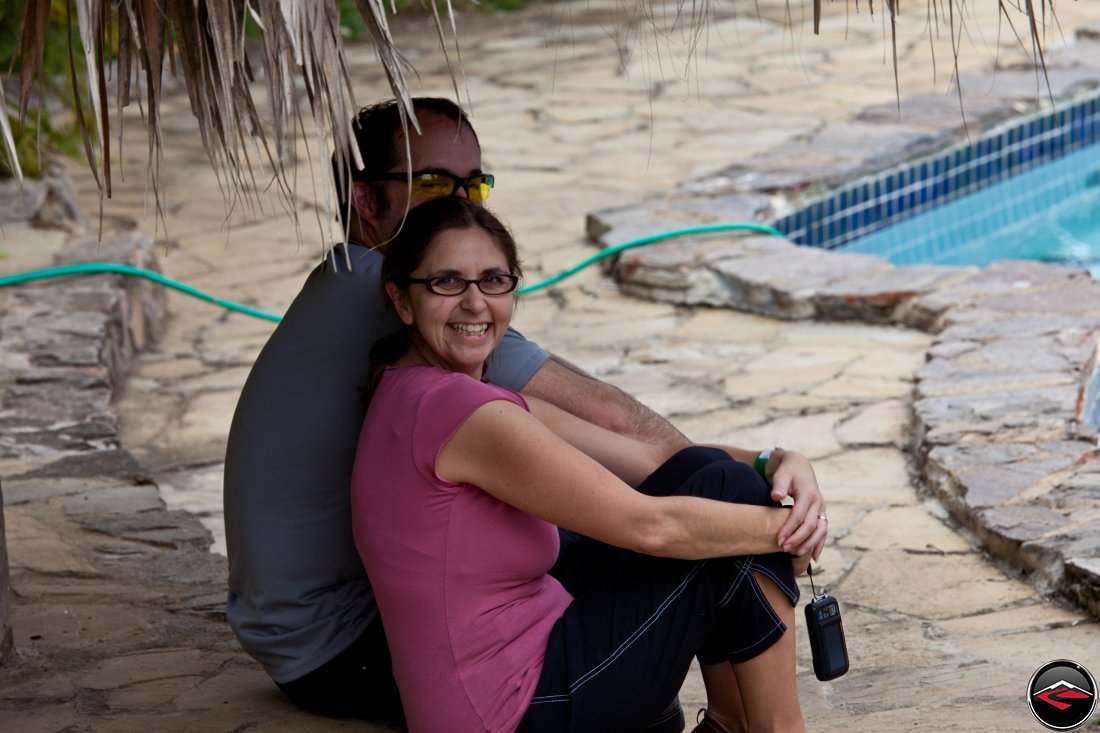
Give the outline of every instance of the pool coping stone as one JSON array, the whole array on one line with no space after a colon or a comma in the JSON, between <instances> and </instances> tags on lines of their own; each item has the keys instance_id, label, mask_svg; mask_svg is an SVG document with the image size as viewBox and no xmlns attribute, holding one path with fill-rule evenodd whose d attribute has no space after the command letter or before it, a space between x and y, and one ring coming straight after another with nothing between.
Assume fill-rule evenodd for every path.
<instances>
[{"instance_id":1,"label":"pool coping stone","mask_svg":"<svg viewBox=\"0 0 1100 733\"><path fill-rule=\"evenodd\" d=\"M923 366L914 378L910 432L913 465L919 482L994 554L1027 576L1042 591L1067 597L1100 618L1100 463L1097 459L1097 431L1082 420L1087 388L1100 369L1100 287L1083 268L1006 259L985 267L895 266L882 257L802 247L769 235L733 231L687 235L621 253L606 266L626 294L668 303L729 308L784 320L854 321L915 329L935 335ZM967 98L965 123L955 97L924 95L866 109L854 123L823 129L794 144L749 159L722 172L683 183L664 196L627 207L591 212L586 222L590 238L605 248L659 233L732 221L765 222L792 210L814 193L947 147L1048 103L1035 95L1035 72L1004 68L994 73L962 77L963 89L990 89L986 96ZM1076 44L1047 56L1047 77L1056 103L1100 86L1100 21L1079 31Z\"/></svg>"}]
</instances>

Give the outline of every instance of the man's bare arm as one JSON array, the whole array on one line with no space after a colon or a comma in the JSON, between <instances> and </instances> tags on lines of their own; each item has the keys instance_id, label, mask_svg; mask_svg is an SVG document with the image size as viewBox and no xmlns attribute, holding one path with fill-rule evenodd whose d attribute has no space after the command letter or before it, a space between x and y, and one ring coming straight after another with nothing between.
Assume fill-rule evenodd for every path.
<instances>
[{"instance_id":1,"label":"man's bare arm","mask_svg":"<svg viewBox=\"0 0 1100 733\"><path fill-rule=\"evenodd\" d=\"M664 446L673 451L691 445L690 441L667 421L619 389L600 381L561 358L552 355L520 392L539 398L591 423L642 442ZM789 496L794 499L793 508L778 534L777 541L786 550L817 559L823 550L828 523L821 521L825 514L825 505L810 462L794 451L775 450L766 467L767 479L772 486L772 499L780 502ZM757 452L729 446L714 446L726 451L736 460L753 465Z\"/></svg>"},{"instance_id":2,"label":"man's bare arm","mask_svg":"<svg viewBox=\"0 0 1100 733\"><path fill-rule=\"evenodd\" d=\"M585 420L620 434L649 443L679 448L689 445L689 440L666 420L618 388L600 381L559 357L551 355L549 359L533 376L521 392L541 399Z\"/></svg>"}]
</instances>

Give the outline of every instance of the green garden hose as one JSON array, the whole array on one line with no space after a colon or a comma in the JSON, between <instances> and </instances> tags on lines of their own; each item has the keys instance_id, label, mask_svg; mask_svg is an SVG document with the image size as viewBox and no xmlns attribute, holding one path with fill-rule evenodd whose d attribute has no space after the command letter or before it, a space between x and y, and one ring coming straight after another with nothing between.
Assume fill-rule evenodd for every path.
<instances>
[{"instance_id":1,"label":"green garden hose","mask_svg":"<svg viewBox=\"0 0 1100 733\"><path fill-rule=\"evenodd\" d=\"M640 238L606 248L572 267L544 280L522 288L517 293L521 295L548 287L577 273L600 260L628 249L644 246L676 237L732 230L749 230L781 237L785 236L776 229L765 225L743 222L699 226L669 231Z\"/></svg>"},{"instance_id":2,"label":"green garden hose","mask_svg":"<svg viewBox=\"0 0 1100 733\"><path fill-rule=\"evenodd\" d=\"M169 287L197 298L223 307L232 311L275 322L281 321L281 316L260 311L235 302L212 296L185 284L164 276L159 273L123 264L101 262L99 263L84 263L37 270L6 276L0 276L0 287L14 285L43 279L74 275L110 272L147 279Z\"/></svg>"},{"instance_id":3,"label":"green garden hose","mask_svg":"<svg viewBox=\"0 0 1100 733\"><path fill-rule=\"evenodd\" d=\"M264 312L232 301L212 296L188 285L164 276L156 272L124 264L104 263L85 263L42 269L0 277L0 288L43 279L83 274L114 273L144 278L230 310L269 321L278 322L282 320L282 316ZM749 230L781 237L782 233L771 227L753 223L738 222L716 224L673 230L633 240L604 249L574 266L551 277L520 289L516 295L521 295L549 287L577 273L600 260L626 250L677 237L731 230Z\"/></svg>"}]
</instances>

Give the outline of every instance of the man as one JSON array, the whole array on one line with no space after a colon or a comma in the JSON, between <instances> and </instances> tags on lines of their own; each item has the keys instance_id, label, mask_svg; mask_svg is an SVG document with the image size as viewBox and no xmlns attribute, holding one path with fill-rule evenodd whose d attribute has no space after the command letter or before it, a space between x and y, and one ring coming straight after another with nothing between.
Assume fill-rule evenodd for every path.
<instances>
[{"instance_id":1,"label":"man","mask_svg":"<svg viewBox=\"0 0 1100 733\"><path fill-rule=\"evenodd\" d=\"M349 201L341 200L342 217L347 209L348 242L314 270L259 356L242 391L229 434L225 471L224 497L229 569L228 619L241 644L295 703L318 714L342 717L398 716L400 708L376 605L352 540L349 491L351 470L364 411L359 388L367 382L370 348L401 325L383 304L377 271L382 256L371 249L385 245L409 208L438 195L467 196L479 202L488 196L495 180L481 169L480 144L464 113L448 100L421 98L413 105L421 131L402 132L398 110L393 102L366 108L356 117L356 141L364 158L364 169L353 174ZM494 353L486 375L493 383L545 399L594 423L657 443L685 445L688 441L668 423L624 393L589 376L511 330ZM823 509L809 463L792 453L777 452L767 464L779 496L793 490L797 505L785 530L793 549L809 537L815 523L801 521ZM682 718L676 705L668 729L678 730Z\"/></svg>"}]
</instances>

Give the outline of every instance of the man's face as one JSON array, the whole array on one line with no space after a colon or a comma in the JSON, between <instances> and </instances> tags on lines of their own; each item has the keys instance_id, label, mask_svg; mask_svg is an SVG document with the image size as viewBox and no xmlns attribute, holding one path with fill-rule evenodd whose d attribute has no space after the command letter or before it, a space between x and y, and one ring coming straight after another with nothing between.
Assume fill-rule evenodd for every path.
<instances>
[{"instance_id":1,"label":"man's face","mask_svg":"<svg viewBox=\"0 0 1100 733\"><path fill-rule=\"evenodd\" d=\"M455 119L430 111L418 111L422 134L418 135L410 128L411 169L414 175L423 172L440 172L463 178L481 173L481 150L469 125L458 126ZM406 181L381 181L382 199L379 203L377 217L379 233L386 238L391 237L401 222L407 209L413 208L426 201L410 195ZM409 169L405 151L405 137L399 133L396 137L397 158L389 172L405 174ZM460 186L454 195L465 197L466 193Z\"/></svg>"}]
</instances>

